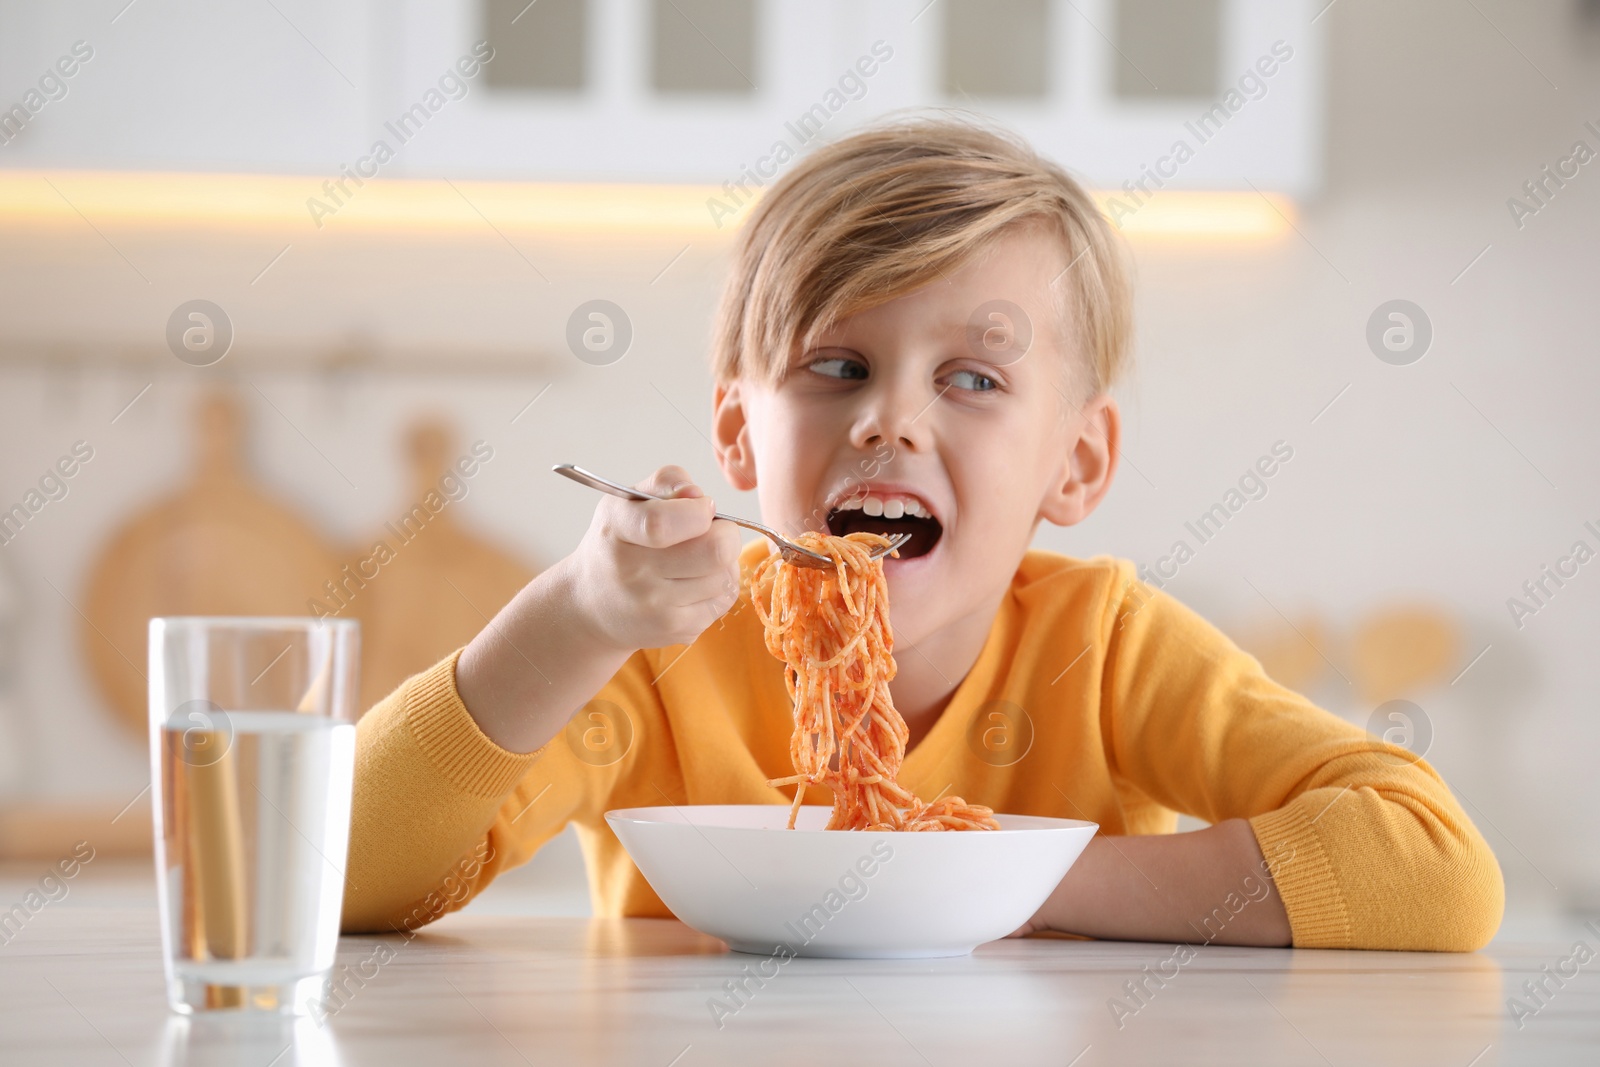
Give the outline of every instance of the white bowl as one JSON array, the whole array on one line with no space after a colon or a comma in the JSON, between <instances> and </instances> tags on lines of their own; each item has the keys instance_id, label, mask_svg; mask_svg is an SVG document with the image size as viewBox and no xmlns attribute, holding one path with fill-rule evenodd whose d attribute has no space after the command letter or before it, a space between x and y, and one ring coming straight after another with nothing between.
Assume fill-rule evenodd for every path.
<instances>
[{"instance_id":1,"label":"white bowl","mask_svg":"<svg viewBox=\"0 0 1600 1067\"><path fill-rule=\"evenodd\" d=\"M1020 815L998 815L1001 830L952 832L825 831L828 807L801 807L795 830L786 830L787 805L644 806L607 812L607 821L654 890L679 919L695 929L726 941L733 950L757 954L866 958L909 958L966 955L977 945L1009 934L1029 919L1050 894L1099 828L1092 822Z\"/></svg>"}]
</instances>

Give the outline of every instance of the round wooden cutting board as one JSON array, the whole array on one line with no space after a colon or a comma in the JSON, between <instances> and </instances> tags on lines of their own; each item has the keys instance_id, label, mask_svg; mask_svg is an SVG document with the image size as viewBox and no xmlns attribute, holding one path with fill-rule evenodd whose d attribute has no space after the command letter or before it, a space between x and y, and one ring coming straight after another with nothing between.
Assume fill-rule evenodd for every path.
<instances>
[{"instance_id":1,"label":"round wooden cutting board","mask_svg":"<svg viewBox=\"0 0 1600 1067\"><path fill-rule=\"evenodd\" d=\"M118 716L142 737L147 727L147 630L150 617L166 615L309 615L308 600L342 566L339 554L314 527L252 482L243 461L244 413L233 395L216 391L203 397L197 408L197 467L188 485L137 514L113 535L90 571L78 637L97 683Z\"/></svg>"},{"instance_id":2,"label":"round wooden cutting board","mask_svg":"<svg viewBox=\"0 0 1600 1067\"><path fill-rule=\"evenodd\" d=\"M482 443L469 450L460 446L452 429L438 420L426 420L412 426L405 439L405 458L411 473L408 497L394 508L394 517L355 551L350 570L358 576L373 575L362 587L350 582L349 608L339 614L360 619L363 631L361 692L363 707L368 709L407 677L425 669L468 641L536 574L525 565L468 530L459 516L464 504L479 488L485 476ZM462 460L475 472L470 477L460 473Z\"/></svg>"}]
</instances>

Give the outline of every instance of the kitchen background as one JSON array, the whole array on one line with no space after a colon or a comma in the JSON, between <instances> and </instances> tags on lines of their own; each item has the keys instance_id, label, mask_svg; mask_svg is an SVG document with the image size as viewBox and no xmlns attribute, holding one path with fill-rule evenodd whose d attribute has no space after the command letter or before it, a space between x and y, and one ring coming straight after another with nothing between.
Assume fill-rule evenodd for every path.
<instances>
[{"instance_id":1,"label":"kitchen background","mask_svg":"<svg viewBox=\"0 0 1600 1067\"><path fill-rule=\"evenodd\" d=\"M555 0L206 4L0 2L0 318L0 856L26 870L83 838L132 865L148 847L147 757L142 727L143 620L152 613L247 611L306 614L313 599L364 621L368 699L463 641L528 577L576 543L595 501L548 471L565 460L633 480L669 460L690 468L732 512L755 508L721 482L708 443L707 336L732 233L758 186L811 146L907 106L970 108L1021 132L1099 191L1131 242L1138 269L1137 374L1119 391L1127 421L1119 485L1087 524L1039 534L1043 548L1132 558L1324 707L1427 753L1498 851L1515 924L1600 908L1600 655L1600 366L1594 341L1600 189L1600 4L1592 0L794 0ZM575 843L564 837L471 906L572 913L588 908ZM476 442L490 457L368 582L328 593ZM1239 479L1276 445L1293 451L1260 491ZM1203 539L1190 526L1220 502L1227 522Z\"/></svg>"}]
</instances>

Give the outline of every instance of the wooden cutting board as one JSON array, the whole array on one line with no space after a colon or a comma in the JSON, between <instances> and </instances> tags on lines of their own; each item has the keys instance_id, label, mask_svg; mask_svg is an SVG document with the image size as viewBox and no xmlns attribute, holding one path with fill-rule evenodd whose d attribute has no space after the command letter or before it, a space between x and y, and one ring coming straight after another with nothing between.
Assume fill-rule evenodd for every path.
<instances>
[{"instance_id":1,"label":"wooden cutting board","mask_svg":"<svg viewBox=\"0 0 1600 1067\"><path fill-rule=\"evenodd\" d=\"M1387 700L1409 696L1448 679L1453 670L1459 670L1462 644L1461 626L1443 609L1424 604L1394 604L1377 607L1358 620L1347 637L1336 633L1315 614L1303 613L1294 624L1278 618L1265 618L1238 634L1238 645L1258 659L1269 676L1287 687L1303 693L1325 678L1331 660L1361 706L1371 708Z\"/></svg>"},{"instance_id":2,"label":"wooden cutting board","mask_svg":"<svg viewBox=\"0 0 1600 1067\"><path fill-rule=\"evenodd\" d=\"M362 587L350 582L349 608L340 614L360 619L363 633L361 694L364 708L369 708L405 679L470 641L535 574L529 567L469 530L460 513L494 467L494 460L480 461L472 477L462 477L456 463L477 458L445 422L430 419L413 424L404 438L404 457L410 473L408 494L392 510L395 517L353 553L351 570L359 576L374 575ZM456 479L448 486L440 481L452 470ZM444 502L437 512L427 509L431 494L433 503ZM447 489L458 495L465 490L460 500L452 500Z\"/></svg>"},{"instance_id":3,"label":"wooden cutting board","mask_svg":"<svg viewBox=\"0 0 1600 1067\"><path fill-rule=\"evenodd\" d=\"M1355 683L1363 699L1372 707L1391 699L1409 696L1449 678L1453 669L1459 669L1462 641L1460 627L1444 610L1423 604L1389 605L1368 615L1357 627L1352 640L1352 664Z\"/></svg>"},{"instance_id":4,"label":"wooden cutting board","mask_svg":"<svg viewBox=\"0 0 1600 1067\"><path fill-rule=\"evenodd\" d=\"M143 510L115 532L90 570L78 637L97 684L119 718L143 738L147 727L147 620L159 615L308 615L308 598L340 569L340 553L312 525L253 482L244 462L245 416L240 402L228 392L211 392L202 398L196 409L195 446L198 462L187 485Z\"/></svg>"},{"instance_id":5,"label":"wooden cutting board","mask_svg":"<svg viewBox=\"0 0 1600 1067\"><path fill-rule=\"evenodd\" d=\"M1304 611L1293 625L1277 617L1262 618L1242 630L1237 637L1237 645L1257 659L1268 676L1287 688L1304 693L1321 678L1328 667L1323 655L1337 656L1328 629L1319 617Z\"/></svg>"}]
</instances>

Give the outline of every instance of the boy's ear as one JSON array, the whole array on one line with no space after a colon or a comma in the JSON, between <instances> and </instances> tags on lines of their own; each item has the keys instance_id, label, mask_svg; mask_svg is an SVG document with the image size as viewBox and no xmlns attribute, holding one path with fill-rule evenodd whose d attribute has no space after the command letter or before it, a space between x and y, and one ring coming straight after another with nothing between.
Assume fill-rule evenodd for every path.
<instances>
[{"instance_id":1,"label":"boy's ear","mask_svg":"<svg viewBox=\"0 0 1600 1067\"><path fill-rule=\"evenodd\" d=\"M726 479L736 490L747 491L757 487L753 452L749 440L748 416L741 391L741 382L719 382L714 389L713 435L716 457Z\"/></svg>"},{"instance_id":2,"label":"boy's ear","mask_svg":"<svg viewBox=\"0 0 1600 1067\"><path fill-rule=\"evenodd\" d=\"M1061 469L1053 484L1048 487L1040 509L1040 517L1058 526L1075 525L1088 517L1098 505L1110 488L1117 465L1120 434L1120 413L1115 401L1108 393L1099 393L1079 407L1068 404L1066 415L1068 425L1076 434L1068 440Z\"/></svg>"}]
</instances>

